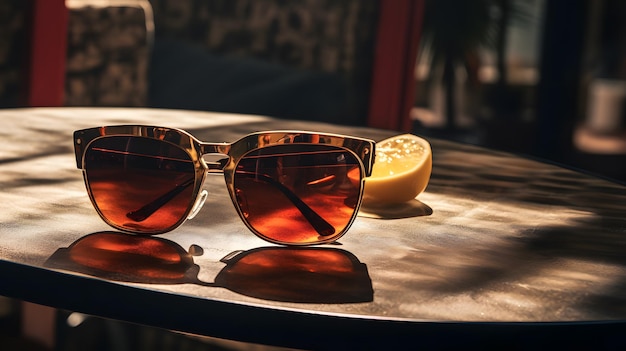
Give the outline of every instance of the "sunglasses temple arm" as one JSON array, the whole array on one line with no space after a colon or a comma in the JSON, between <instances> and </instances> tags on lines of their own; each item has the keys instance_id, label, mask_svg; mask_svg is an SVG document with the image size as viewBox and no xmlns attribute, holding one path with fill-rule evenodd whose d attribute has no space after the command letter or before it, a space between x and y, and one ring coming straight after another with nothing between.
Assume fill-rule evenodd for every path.
<instances>
[{"instance_id":1,"label":"sunglasses temple arm","mask_svg":"<svg viewBox=\"0 0 626 351\"><path fill-rule=\"evenodd\" d=\"M318 233L322 236L329 236L335 234L335 228L304 202L294 193L290 189L274 179L273 178L263 174L243 172L237 172L238 175L243 175L263 181L275 187L280 191L291 201Z\"/></svg>"},{"instance_id":2,"label":"sunglasses temple arm","mask_svg":"<svg viewBox=\"0 0 626 351\"><path fill-rule=\"evenodd\" d=\"M145 220L153 214L160 208L170 201L179 194L194 183L194 178L191 178L186 181L178 185L174 188L166 193L137 210L127 213L126 216L133 221L140 222Z\"/></svg>"}]
</instances>

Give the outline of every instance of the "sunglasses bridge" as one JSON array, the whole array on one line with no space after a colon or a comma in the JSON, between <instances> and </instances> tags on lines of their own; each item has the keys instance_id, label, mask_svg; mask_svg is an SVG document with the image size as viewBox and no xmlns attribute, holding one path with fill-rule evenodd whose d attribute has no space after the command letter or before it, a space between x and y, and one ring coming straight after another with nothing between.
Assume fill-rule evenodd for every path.
<instances>
[{"instance_id":1,"label":"sunglasses bridge","mask_svg":"<svg viewBox=\"0 0 626 351\"><path fill-rule=\"evenodd\" d=\"M221 173L230 159L229 153L231 148L231 143L202 143L199 148L200 152L199 158L201 158L204 162L207 167L207 173Z\"/></svg>"}]
</instances>

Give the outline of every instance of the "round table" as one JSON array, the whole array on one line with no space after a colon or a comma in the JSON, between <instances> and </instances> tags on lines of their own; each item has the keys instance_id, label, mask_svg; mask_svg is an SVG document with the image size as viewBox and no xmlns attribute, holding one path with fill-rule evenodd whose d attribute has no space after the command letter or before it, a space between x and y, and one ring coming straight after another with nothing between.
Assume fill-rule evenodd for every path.
<instances>
[{"instance_id":1,"label":"round table","mask_svg":"<svg viewBox=\"0 0 626 351\"><path fill-rule=\"evenodd\" d=\"M426 191L407 204L381 208L363 208L351 229L337 244L292 249L269 244L255 237L239 219L228 196L222 176L210 174L204 186L210 195L200 213L175 231L155 237L139 237L116 232L101 221L91 205L73 155L72 131L79 129L113 124L144 124L183 128L203 141L233 141L252 131L280 129L310 130L362 136L380 140L398 132L255 116L174 110L109 108L37 108L0 110L3 125L0 152L0 295L83 313L193 333L243 341L302 348L369 347L403 344L461 347L487 342L494 345L579 344L584 342L625 343L615 336L626 330L626 186L553 165L502 152L432 138L433 173ZM109 251L100 267L82 266L76 256L95 248L89 245L98 240L114 244L141 245L152 243L181 257L174 266L160 255L133 255L126 251ZM271 264L250 272L241 262L247 259L261 259Z\"/></svg>"}]
</instances>

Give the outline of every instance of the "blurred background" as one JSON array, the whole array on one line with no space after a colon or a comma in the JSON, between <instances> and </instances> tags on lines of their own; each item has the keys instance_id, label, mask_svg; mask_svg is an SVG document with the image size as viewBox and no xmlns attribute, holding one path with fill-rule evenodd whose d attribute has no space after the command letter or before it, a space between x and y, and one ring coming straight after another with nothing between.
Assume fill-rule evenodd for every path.
<instances>
[{"instance_id":1,"label":"blurred background","mask_svg":"<svg viewBox=\"0 0 626 351\"><path fill-rule=\"evenodd\" d=\"M626 2L619 0L99 0L0 0L0 108L47 106L154 107L244 113L390 129L484 146L554 163L626 184L626 20ZM118 329L101 320L89 319L82 331L60 321L60 340L77 340L91 332L97 339ZM0 302L0 334L13 335L19 330L20 303L4 298ZM69 311L58 318L69 318Z\"/></svg>"},{"instance_id":2,"label":"blurred background","mask_svg":"<svg viewBox=\"0 0 626 351\"><path fill-rule=\"evenodd\" d=\"M426 2L424 26L415 75L417 85L415 103L410 113L417 132L523 154L554 162L622 181L626 180L626 121L624 105L626 88L626 37L626 29L622 19L626 12L626 3L618 0L585 1L505 0L480 0L468 1L439 0Z\"/></svg>"},{"instance_id":3,"label":"blurred background","mask_svg":"<svg viewBox=\"0 0 626 351\"><path fill-rule=\"evenodd\" d=\"M561 1L531 0L321 0L235 0L0 0L0 107L41 106L106 106L174 108L256 114L400 130L476 144L536 157L620 181L626 181L626 121L624 103L626 95L626 29L622 19L626 12L626 4L619 0L581 0Z\"/></svg>"}]
</instances>

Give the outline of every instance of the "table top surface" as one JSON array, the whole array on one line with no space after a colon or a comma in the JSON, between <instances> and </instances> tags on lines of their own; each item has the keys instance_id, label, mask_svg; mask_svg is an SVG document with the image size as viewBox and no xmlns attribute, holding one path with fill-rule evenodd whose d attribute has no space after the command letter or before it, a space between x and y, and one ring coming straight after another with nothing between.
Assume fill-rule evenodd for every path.
<instances>
[{"instance_id":1,"label":"table top surface","mask_svg":"<svg viewBox=\"0 0 626 351\"><path fill-rule=\"evenodd\" d=\"M275 344L276 333L287 333L285 346L316 346L301 340L313 330L323 330L330 336L339 327L343 336L390 335L447 325L468 326L494 323L501 325L534 325L541 323L617 322L626 320L626 190L624 186L567 169L502 152L433 139L433 172L428 188L413 202L386 208L364 208L348 233L336 244L293 249L266 243L252 234L237 216L220 175L209 175L204 187L211 195L198 215L173 232L153 237L133 236L114 231L99 219L85 191L81 172L75 165L71 135L74 130L101 125L144 124L183 128L203 141L233 141L252 131L280 129L312 130L363 136L381 140L398 132L298 121L277 120L265 117L176 110L92 108L1 109L0 182L0 294L61 308L201 334ZM94 241L120 247L155 245L160 253L139 255L124 249L108 253L98 267L82 265L79 256L89 254ZM271 263L251 270L237 263L245 257ZM167 254L179 257L174 265ZM364 334L362 328L377 330Z\"/></svg>"}]
</instances>

